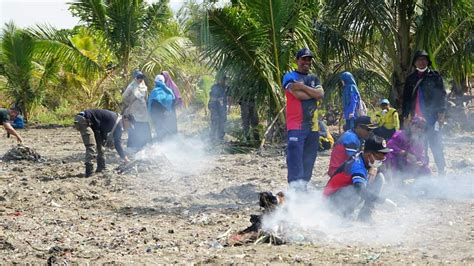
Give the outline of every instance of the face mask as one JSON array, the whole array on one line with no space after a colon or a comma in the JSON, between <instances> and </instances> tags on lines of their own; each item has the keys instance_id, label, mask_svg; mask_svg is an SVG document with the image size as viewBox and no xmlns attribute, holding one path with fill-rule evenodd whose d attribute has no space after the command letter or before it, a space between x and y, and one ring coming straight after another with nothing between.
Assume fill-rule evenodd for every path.
<instances>
[{"instance_id":1,"label":"face mask","mask_svg":"<svg viewBox=\"0 0 474 266\"><path fill-rule=\"evenodd\" d=\"M428 68L429 67L426 67L422 69L418 68L417 69L416 67L417 71L421 72L425 72Z\"/></svg>"},{"instance_id":2,"label":"face mask","mask_svg":"<svg viewBox=\"0 0 474 266\"><path fill-rule=\"evenodd\" d=\"M369 163L369 166L373 168L378 168L382 166L383 162L382 160L374 160L374 162L373 163Z\"/></svg>"}]
</instances>

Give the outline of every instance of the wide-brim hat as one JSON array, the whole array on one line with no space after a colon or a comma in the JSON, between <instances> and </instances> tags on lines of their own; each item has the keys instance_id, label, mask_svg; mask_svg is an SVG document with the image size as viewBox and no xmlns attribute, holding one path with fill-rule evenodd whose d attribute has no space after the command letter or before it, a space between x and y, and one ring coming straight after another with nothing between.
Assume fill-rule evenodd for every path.
<instances>
[{"instance_id":1,"label":"wide-brim hat","mask_svg":"<svg viewBox=\"0 0 474 266\"><path fill-rule=\"evenodd\" d=\"M419 50L415 52L412 62L412 65L415 66L415 61L416 63L417 58L421 57L425 57L426 58L428 62L428 66L431 66L432 63L430 59L429 55L426 51L422 50Z\"/></svg>"}]
</instances>

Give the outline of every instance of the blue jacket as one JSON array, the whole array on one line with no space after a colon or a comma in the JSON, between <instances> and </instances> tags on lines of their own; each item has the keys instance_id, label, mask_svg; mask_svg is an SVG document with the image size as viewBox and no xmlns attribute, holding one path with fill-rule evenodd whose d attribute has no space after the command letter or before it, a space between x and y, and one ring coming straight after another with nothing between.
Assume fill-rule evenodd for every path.
<instances>
[{"instance_id":1,"label":"blue jacket","mask_svg":"<svg viewBox=\"0 0 474 266\"><path fill-rule=\"evenodd\" d=\"M151 110L152 102L155 101L159 103L164 107L165 107L167 111L171 111L175 98L175 97L171 89L166 86L162 81L156 81L155 83L155 87L151 92L148 98L147 106L148 110L151 114Z\"/></svg>"},{"instance_id":2,"label":"blue jacket","mask_svg":"<svg viewBox=\"0 0 474 266\"><path fill-rule=\"evenodd\" d=\"M344 72L341 74L341 78L344 82L342 98L343 109L344 119L349 119L349 114L354 112L354 117L357 117L357 111L359 107L360 98L360 94L358 90L357 85L352 74L349 72Z\"/></svg>"},{"instance_id":3,"label":"blue jacket","mask_svg":"<svg viewBox=\"0 0 474 266\"><path fill-rule=\"evenodd\" d=\"M23 129L24 127L24 121L23 116L19 115L17 115L17 117L13 120L11 124L13 128L18 129Z\"/></svg>"}]
</instances>

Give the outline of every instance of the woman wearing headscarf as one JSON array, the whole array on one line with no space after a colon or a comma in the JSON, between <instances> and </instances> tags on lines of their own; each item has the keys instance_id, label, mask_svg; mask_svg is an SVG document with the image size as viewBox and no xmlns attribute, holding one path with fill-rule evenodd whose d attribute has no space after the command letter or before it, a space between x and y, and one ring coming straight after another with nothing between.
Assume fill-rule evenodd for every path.
<instances>
[{"instance_id":1,"label":"woman wearing headscarf","mask_svg":"<svg viewBox=\"0 0 474 266\"><path fill-rule=\"evenodd\" d=\"M344 127L344 130L354 129L355 125L355 120L359 115L357 111L359 107L360 101L360 94L355 80L352 74L346 71L341 74L341 79L343 83L343 88L342 101L344 117L346 123Z\"/></svg>"},{"instance_id":2,"label":"woman wearing headscarf","mask_svg":"<svg viewBox=\"0 0 474 266\"><path fill-rule=\"evenodd\" d=\"M401 177L401 178L431 175L431 171L428 164L429 162L427 154L426 155L423 136L426 125L426 120L421 117L414 117L409 126L405 129L396 131L387 143L387 147L394 150L386 156L386 160L384 167L395 177Z\"/></svg>"},{"instance_id":3,"label":"woman wearing headscarf","mask_svg":"<svg viewBox=\"0 0 474 266\"><path fill-rule=\"evenodd\" d=\"M127 147L139 150L145 146L151 139L151 133L148 118L146 103L147 87L144 81L145 75L139 71L133 71L134 79L128 86L122 95L123 115L129 117L131 125L128 130L128 134Z\"/></svg>"},{"instance_id":4,"label":"woman wearing headscarf","mask_svg":"<svg viewBox=\"0 0 474 266\"><path fill-rule=\"evenodd\" d=\"M172 111L171 115L175 118L170 120L170 127L170 131L175 134L177 133L177 126L176 111L176 107L178 107L182 105L182 100L179 89L175 83L172 79L168 71L162 71L161 73L164 77L166 86L171 89L175 98L175 99L174 103L172 107Z\"/></svg>"},{"instance_id":5,"label":"woman wearing headscarf","mask_svg":"<svg viewBox=\"0 0 474 266\"><path fill-rule=\"evenodd\" d=\"M175 103L175 96L173 92L170 88L166 86L165 81L165 77L162 75L157 75L155 79L155 88L151 92L149 96L147 105L150 116L155 128L156 138L157 141L161 141L167 136L176 134L176 131L173 130L174 125L176 125L176 118L173 114L173 107Z\"/></svg>"}]
</instances>

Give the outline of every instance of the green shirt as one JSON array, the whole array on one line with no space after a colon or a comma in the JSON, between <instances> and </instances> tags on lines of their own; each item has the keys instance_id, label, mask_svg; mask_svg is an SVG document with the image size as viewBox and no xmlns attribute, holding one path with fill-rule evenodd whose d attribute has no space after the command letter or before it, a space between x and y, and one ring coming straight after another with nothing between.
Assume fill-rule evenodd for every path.
<instances>
[{"instance_id":1,"label":"green shirt","mask_svg":"<svg viewBox=\"0 0 474 266\"><path fill-rule=\"evenodd\" d=\"M9 117L8 110L3 108L0 108L0 124L4 124L2 123L9 121Z\"/></svg>"}]
</instances>

